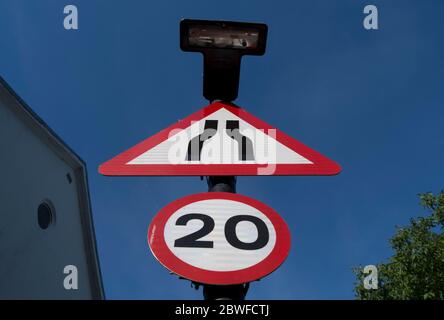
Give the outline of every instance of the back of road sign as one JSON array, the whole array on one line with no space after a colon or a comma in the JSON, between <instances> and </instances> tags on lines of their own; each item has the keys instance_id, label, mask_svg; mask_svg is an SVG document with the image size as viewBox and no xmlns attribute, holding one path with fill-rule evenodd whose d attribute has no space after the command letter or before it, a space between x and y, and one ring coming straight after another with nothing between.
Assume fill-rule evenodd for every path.
<instances>
[{"instance_id":1,"label":"back of road sign","mask_svg":"<svg viewBox=\"0 0 444 320\"><path fill-rule=\"evenodd\" d=\"M151 137L103 164L98 168L101 174L109 176L211 176L222 175L226 176L253 175L334 175L339 173L341 169L338 164L250 114L242 108L230 104L215 102Z\"/></svg>"}]
</instances>

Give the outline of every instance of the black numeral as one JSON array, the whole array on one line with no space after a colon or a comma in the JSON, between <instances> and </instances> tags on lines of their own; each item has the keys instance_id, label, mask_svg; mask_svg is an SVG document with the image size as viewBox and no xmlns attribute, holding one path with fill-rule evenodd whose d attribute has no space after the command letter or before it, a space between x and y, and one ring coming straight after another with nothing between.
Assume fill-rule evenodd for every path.
<instances>
[{"instance_id":1,"label":"black numeral","mask_svg":"<svg viewBox=\"0 0 444 320\"><path fill-rule=\"evenodd\" d=\"M257 250L263 248L269 242L269 232L265 223L260 219L254 216L244 215L237 215L228 219L225 225L225 236L229 244L236 248L244 250ZM176 224L177 225L185 226L191 220L200 220L204 223L202 228L195 232L175 240L174 246L177 247L204 248L213 248L213 241L207 241L197 240L207 235L213 231L215 224L214 219L207 215L196 213L191 213L182 216L177 219ZM236 227L238 223L243 221L247 221L252 223L256 226L258 233L258 237L254 242L248 243L241 241L236 234Z\"/></svg>"},{"instance_id":2,"label":"black numeral","mask_svg":"<svg viewBox=\"0 0 444 320\"><path fill-rule=\"evenodd\" d=\"M260 219L254 216L244 215L238 215L232 217L227 220L225 227L225 236L228 242L234 247L245 250L257 250L263 248L268 243L269 239L269 234L268 229L265 223ZM258 237L254 242L248 243L243 242L238 239L236 232L236 228L237 224L242 221L248 221L253 223L256 227L258 231Z\"/></svg>"},{"instance_id":3,"label":"black numeral","mask_svg":"<svg viewBox=\"0 0 444 320\"><path fill-rule=\"evenodd\" d=\"M174 246L177 247L186 247L209 248L213 248L213 241L197 241L208 234L213 230L215 225L214 220L210 216L202 214L196 213L192 213L181 216L177 220L175 225L180 225L184 226L191 220L197 219L203 221L204 224L202 228L197 231L193 233L183 237L176 240Z\"/></svg>"}]
</instances>

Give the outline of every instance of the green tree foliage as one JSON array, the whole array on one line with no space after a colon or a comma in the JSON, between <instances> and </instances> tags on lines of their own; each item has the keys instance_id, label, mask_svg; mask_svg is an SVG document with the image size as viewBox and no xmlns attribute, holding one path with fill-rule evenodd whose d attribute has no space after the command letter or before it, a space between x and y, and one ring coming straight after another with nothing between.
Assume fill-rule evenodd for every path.
<instances>
[{"instance_id":1,"label":"green tree foliage","mask_svg":"<svg viewBox=\"0 0 444 320\"><path fill-rule=\"evenodd\" d=\"M430 211L431 215L410 220L410 225L405 228L397 228L396 235L389 241L395 253L387 263L378 264L378 290L369 290L364 288L363 279L367 275L363 273L363 266L353 269L357 279L355 287L356 298L366 300L381 300L386 299L407 300L420 300L427 299L444 300L444 191L435 196L431 193L419 194L421 205Z\"/></svg>"}]
</instances>

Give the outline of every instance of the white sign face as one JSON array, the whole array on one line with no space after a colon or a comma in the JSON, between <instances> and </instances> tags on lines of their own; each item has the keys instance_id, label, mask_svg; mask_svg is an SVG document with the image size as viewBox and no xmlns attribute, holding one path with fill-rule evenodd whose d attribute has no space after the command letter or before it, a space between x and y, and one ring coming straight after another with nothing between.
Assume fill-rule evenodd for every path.
<instances>
[{"instance_id":1,"label":"white sign face","mask_svg":"<svg viewBox=\"0 0 444 320\"><path fill-rule=\"evenodd\" d=\"M145 140L103 164L99 168L99 172L105 175L116 176L160 176L164 175L173 176L205 176L224 175L228 176L251 175L332 175L340 172L340 166L331 160L311 149L277 129L256 118L242 108L220 102L215 102L210 105Z\"/></svg>"},{"instance_id":2,"label":"white sign face","mask_svg":"<svg viewBox=\"0 0 444 320\"><path fill-rule=\"evenodd\" d=\"M217 199L211 199L192 203L176 211L167 221L164 231L164 235L167 246L178 258L189 264L206 270L217 271L235 271L253 266L268 256L274 247L276 240L276 232L273 225L265 215L252 206L236 201ZM182 244L180 239L184 239L200 233L197 240ZM187 221L185 225L178 223L182 220ZM237 242L246 244L240 247ZM234 239L227 239L227 234ZM234 218L237 222L232 224ZM231 226L232 230L226 230ZM228 243L233 241L235 245ZM249 249L243 249L249 245Z\"/></svg>"},{"instance_id":3,"label":"white sign face","mask_svg":"<svg viewBox=\"0 0 444 320\"><path fill-rule=\"evenodd\" d=\"M128 162L127 165L166 164L186 164L190 165L209 164L312 164L312 162L276 140L272 131L267 134L262 130L254 127L236 115L226 109L222 108L202 119L193 123L184 130L171 131L170 138Z\"/></svg>"},{"instance_id":4,"label":"white sign face","mask_svg":"<svg viewBox=\"0 0 444 320\"><path fill-rule=\"evenodd\" d=\"M162 209L154 218L150 225L148 233L148 240L150 248L154 255L166 268L183 277L200 283L217 284L234 284L243 283L259 279L274 271L285 259L290 249L290 236L288 228L280 216L272 209L259 201L237 194L221 192L211 192L188 196L177 200Z\"/></svg>"}]
</instances>

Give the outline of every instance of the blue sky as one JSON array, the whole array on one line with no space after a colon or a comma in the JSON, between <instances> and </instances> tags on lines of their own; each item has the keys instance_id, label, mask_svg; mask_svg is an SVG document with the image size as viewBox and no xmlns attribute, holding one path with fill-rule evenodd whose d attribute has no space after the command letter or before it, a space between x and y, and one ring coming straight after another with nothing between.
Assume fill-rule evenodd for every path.
<instances>
[{"instance_id":1,"label":"blue sky","mask_svg":"<svg viewBox=\"0 0 444 320\"><path fill-rule=\"evenodd\" d=\"M380 263L392 254L387 240L394 234L396 225L406 225L409 219L426 213L418 204L417 193L426 191L439 192L443 187L444 142L443 138L444 100L444 53L442 15L444 3L438 0L414 1L305 0L301 1L112 1L0 0L0 73L14 89L87 163L97 241L106 296L111 299L202 299L202 292L191 289L188 282L173 277L152 256L146 243L147 226L158 210L170 202L185 195L206 191L207 185L197 177L103 177L97 173L98 165L169 125L207 105L202 95L202 60L201 55L181 52L179 48L179 22L181 18L220 19L268 23L269 29L267 53L262 57L243 58L238 105L341 164L344 172L334 177L239 177L238 192L262 201L275 209L287 222L292 234L292 250L286 262L275 272L259 282L252 283L247 299L353 299L353 266ZM379 31L367 31L362 27L363 9L366 4L376 4L379 10ZM63 27L63 6L74 3L79 8L79 31L66 31Z\"/></svg>"}]
</instances>

